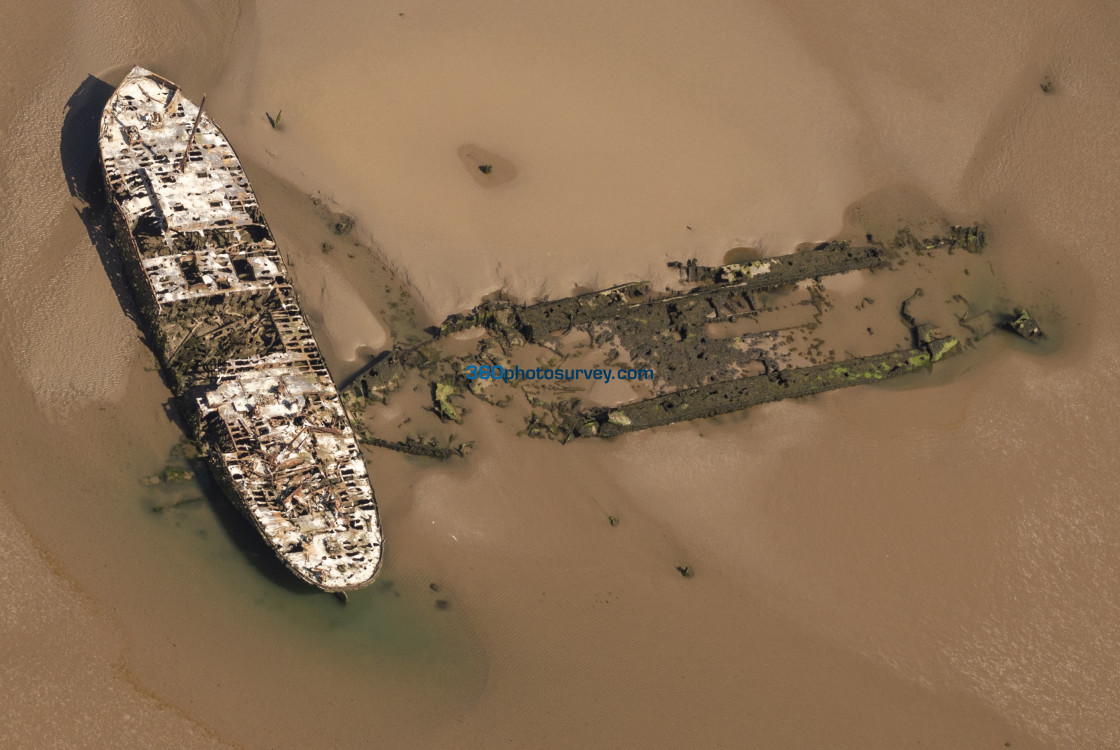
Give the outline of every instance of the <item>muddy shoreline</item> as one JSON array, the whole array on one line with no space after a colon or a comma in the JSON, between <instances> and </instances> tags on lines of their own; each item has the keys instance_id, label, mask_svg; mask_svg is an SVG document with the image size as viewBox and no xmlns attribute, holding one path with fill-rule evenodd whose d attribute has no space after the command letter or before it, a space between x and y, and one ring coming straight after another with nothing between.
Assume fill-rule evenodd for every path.
<instances>
[{"instance_id":1,"label":"muddy shoreline","mask_svg":"<svg viewBox=\"0 0 1120 750\"><path fill-rule=\"evenodd\" d=\"M1117 172L1115 17L1099 0L1006 5L705 2L683 6L512 3L394 7L342 0L330 11L301 2L32 4L17 0L0 54L7 74L0 153L0 404L11 429L0 445L0 533L7 552L2 744L277 747L369 744L564 746L962 747L1071 748L1119 746L1117 487L1115 371ZM705 325L697 337L771 345L781 367L804 367L914 347L899 305L919 289L907 312L963 340L1025 306L1051 338L1039 345L1003 333L907 378L598 441L525 439L534 410L543 438L552 404L578 396L588 408L613 408L685 384L698 371L679 368L679 384L598 382L580 392L500 385L447 397L462 423L439 419L429 377L411 379L365 415L381 440L435 439L440 448L475 443L466 460L437 461L372 447L367 453L391 547L382 576L393 583L338 602L284 586L289 577L225 500L150 510L209 493L191 483L149 486L182 434L123 287L119 265L81 218L93 141L79 138L90 92L140 62L201 95L240 153L292 272L332 373L343 382L382 350L425 342L424 329L495 295L526 304L645 279L657 293L680 280L670 261L751 262L830 237L861 245L910 224L918 238L983 218L990 229L985 254L915 255L893 273L859 272L821 279L827 313L816 330L813 285L754 295L764 315ZM511 365L585 367L598 351L629 367L620 333L603 325L516 349ZM445 337L446 357L508 357L497 344L480 353L477 330ZM335 235L319 209L353 217L350 235ZM412 341L389 340L417 309ZM764 374L756 359L740 375Z\"/></svg>"}]
</instances>

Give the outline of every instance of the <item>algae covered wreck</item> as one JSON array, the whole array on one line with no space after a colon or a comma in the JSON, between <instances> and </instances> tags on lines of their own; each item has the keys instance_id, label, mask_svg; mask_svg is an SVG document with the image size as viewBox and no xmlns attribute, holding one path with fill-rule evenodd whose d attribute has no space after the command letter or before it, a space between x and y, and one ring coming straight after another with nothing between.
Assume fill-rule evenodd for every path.
<instances>
[{"instance_id":1,"label":"algae covered wreck","mask_svg":"<svg viewBox=\"0 0 1120 750\"><path fill-rule=\"evenodd\" d=\"M302 312L284 262L238 158L219 128L173 83L138 66L127 75L105 106L100 123L101 162L118 241L149 337L216 479L290 570L304 580L326 591L343 591L368 585L376 577L382 558L382 536L375 499L364 462L336 388Z\"/></svg>"},{"instance_id":2,"label":"algae covered wreck","mask_svg":"<svg viewBox=\"0 0 1120 750\"><path fill-rule=\"evenodd\" d=\"M358 426L361 442L442 460L465 453L473 443L462 439L464 416L474 409L509 408L515 413L498 421L525 420L520 435L564 441L580 438L602 438L741 411L757 405L926 372L1004 329L1035 340L1043 334L1026 310L1009 316L999 303L969 301L990 299L995 270L983 256L986 240L983 228L937 221L932 235L921 238L905 227L884 243L866 235L866 246L842 240L800 246L792 253L705 266L695 260L669 262L681 279L659 292L650 281L635 281L559 299L518 304L500 292L467 313L451 315L422 343L396 347L375 359L346 386L343 396L350 408L366 415ZM381 416L380 406L401 394L430 391L428 410L448 427L446 439L430 426L418 434L411 418L397 424ZM613 391L551 372L605 372L614 367L651 374L640 382L616 383Z\"/></svg>"}]
</instances>

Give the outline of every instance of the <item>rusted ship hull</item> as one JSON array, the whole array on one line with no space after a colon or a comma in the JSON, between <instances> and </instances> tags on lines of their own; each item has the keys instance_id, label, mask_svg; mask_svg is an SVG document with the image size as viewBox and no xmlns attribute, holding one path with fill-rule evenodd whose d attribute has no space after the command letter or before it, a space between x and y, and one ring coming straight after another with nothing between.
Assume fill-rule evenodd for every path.
<instances>
[{"instance_id":1,"label":"rusted ship hull","mask_svg":"<svg viewBox=\"0 0 1120 750\"><path fill-rule=\"evenodd\" d=\"M238 159L220 129L171 82L137 66L124 79L103 110L100 135L101 162L119 246L152 344L219 483L294 574L325 591L346 591L370 584L381 564L382 540L375 498L360 451L335 386L300 308L283 260Z\"/></svg>"}]
</instances>

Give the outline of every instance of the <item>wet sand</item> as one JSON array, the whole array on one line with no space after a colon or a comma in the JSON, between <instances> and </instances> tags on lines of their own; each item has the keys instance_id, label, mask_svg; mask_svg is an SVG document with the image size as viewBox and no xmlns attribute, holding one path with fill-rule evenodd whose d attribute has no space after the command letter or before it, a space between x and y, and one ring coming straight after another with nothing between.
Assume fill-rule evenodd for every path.
<instances>
[{"instance_id":1,"label":"wet sand","mask_svg":"<svg viewBox=\"0 0 1120 750\"><path fill-rule=\"evenodd\" d=\"M5 552L0 741L6 746L134 744L271 747L395 745L881 747L1107 747L1119 745L1120 534L1115 339L1120 139L1116 139L1117 19L1111 5L917 3L880 10L853 3L706 3L653 11L634 3L337 5L123 3L42 7L18 1L0 53L8 84L0 93L0 521ZM1004 339L952 364L952 374L759 407L746 414L571 446L516 437L498 409L471 414L476 452L437 466L383 450L368 454L389 545L381 582L343 607L294 584L227 503L216 497L156 514L152 505L207 494L207 486L147 489L138 480L159 471L180 436L151 352L142 342L110 248L79 212L90 195L98 98L138 62L201 94L244 160L336 376L350 373L404 324L387 273L408 284L431 322L501 289L522 300L666 274L665 260L693 257L712 265L738 247L772 255L839 234L889 236L901 221L987 222L997 303L1029 305L1059 340L1045 355ZM332 237L310 195L355 217L354 244ZM485 159L510 180L489 186L466 159ZM282 128L272 130L264 114L283 108Z\"/></svg>"}]
</instances>

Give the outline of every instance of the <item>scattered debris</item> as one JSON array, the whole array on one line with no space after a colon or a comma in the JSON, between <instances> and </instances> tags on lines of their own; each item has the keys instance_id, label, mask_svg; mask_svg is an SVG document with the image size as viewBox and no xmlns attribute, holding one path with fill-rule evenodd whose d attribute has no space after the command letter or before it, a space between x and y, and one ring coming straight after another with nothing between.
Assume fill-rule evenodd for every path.
<instances>
[{"instance_id":1,"label":"scattered debris","mask_svg":"<svg viewBox=\"0 0 1120 750\"><path fill-rule=\"evenodd\" d=\"M337 221L334 225L333 230L334 234L341 236L349 234L354 225L354 218L345 214L340 214Z\"/></svg>"},{"instance_id":2,"label":"scattered debris","mask_svg":"<svg viewBox=\"0 0 1120 750\"><path fill-rule=\"evenodd\" d=\"M425 439L410 437L403 441L387 441L372 436L364 435L358 439L360 443L390 449L398 452L441 460L445 460L455 455L463 455L466 449L464 444L455 449L447 447L441 447L439 443L435 438Z\"/></svg>"},{"instance_id":3,"label":"scattered debris","mask_svg":"<svg viewBox=\"0 0 1120 750\"><path fill-rule=\"evenodd\" d=\"M1032 314L1027 309L1016 309L1015 313L1017 317L1010 321L1009 326L1014 332L1029 340L1043 338L1045 335Z\"/></svg>"},{"instance_id":4,"label":"scattered debris","mask_svg":"<svg viewBox=\"0 0 1120 750\"><path fill-rule=\"evenodd\" d=\"M912 295L904 300L900 309L900 314L903 319L909 326L916 326L916 321L913 315L910 314L909 309L909 305L916 299L920 298L924 293L921 287L915 289Z\"/></svg>"},{"instance_id":5,"label":"scattered debris","mask_svg":"<svg viewBox=\"0 0 1120 750\"><path fill-rule=\"evenodd\" d=\"M151 507L151 511L156 514L164 513L165 511L177 509L205 502L205 498L200 496L195 496L173 502L159 505L155 505Z\"/></svg>"},{"instance_id":6,"label":"scattered debris","mask_svg":"<svg viewBox=\"0 0 1120 750\"><path fill-rule=\"evenodd\" d=\"M891 244L895 249L908 248L917 252L944 249L951 250L962 249L975 253L981 253L986 246L987 241L985 232L978 225L966 226L952 225L946 235L937 235L927 238L918 238L908 229L902 229L896 235Z\"/></svg>"},{"instance_id":7,"label":"scattered debris","mask_svg":"<svg viewBox=\"0 0 1120 750\"><path fill-rule=\"evenodd\" d=\"M164 468L159 474L149 476L140 480L140 484L147 486L153 486L161 484L173 484L189 482L195 477L194 472L188 468L170 465Z\"/></svg>"},{"instance_id":8,"label":"scattered debris","mask_svg":"<svg viewBox=\"0 0 1120 750\"><path fill-rule=\"evenodd\" d=\"M163 483L178 483L187 482L193 480L195 475L193 471L187 468L174 466L168 466L162 472L160 478Z\"/></svg>"},{"instance_id":9,"label":"scattered debris","mask_svg":"<svg viewBox=\"0 0 1120 750\"><path fill-rule=\"evenodd\" d=\"M446 383L438 382L433 384L433 397L439 414L442 418L456 422L460 422L461 418L458 412L450 402L450 398L456 394L456 388L452 385Z\"/></svg>"}]
</instances>

